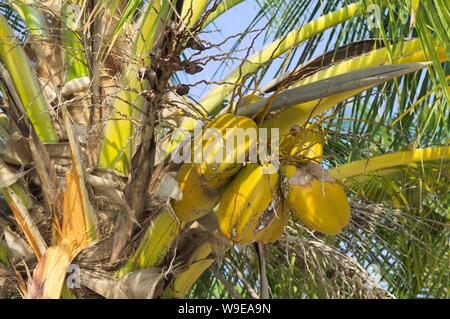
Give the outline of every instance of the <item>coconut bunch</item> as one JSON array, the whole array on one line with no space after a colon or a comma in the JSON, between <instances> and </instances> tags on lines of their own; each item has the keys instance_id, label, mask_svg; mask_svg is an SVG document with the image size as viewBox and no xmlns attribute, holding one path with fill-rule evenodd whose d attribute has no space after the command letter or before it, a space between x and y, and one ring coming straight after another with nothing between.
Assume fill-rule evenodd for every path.
<instances>
[{"instance_id":1,"label":"coconut bunch","mask_svg":"<svg viewBox=\"0 0 450 319\"><path fill-rule=\"evenodd\" d=\"M183 164L176 177L183 195L181 200L173 200L172 207L178 218L185 222L193 221L209 213L219 203L217 213L219 227L225 237L234 242L244 244L255 242L275 242L282 234L291 214L311 229L329 235L337 235L350 222L350 206L343 187L319 165L322 155L322 139L320 133L311 129L295 130L281 140L281 165L258 163L250 163L244 166L236 160L248 154L257 143L255 136L251 136L226 154L223 163L215 159L218 152L224 152L229 138L234 138L237 129L253 129L257 133L258 125L248 117L229 114L224 114L211 121L206 129L217 129L221 134L222 141L215 140L215 136L203 136L201 147L205 151L203 160L190 164Z\"/></svg>"}]
</instances>

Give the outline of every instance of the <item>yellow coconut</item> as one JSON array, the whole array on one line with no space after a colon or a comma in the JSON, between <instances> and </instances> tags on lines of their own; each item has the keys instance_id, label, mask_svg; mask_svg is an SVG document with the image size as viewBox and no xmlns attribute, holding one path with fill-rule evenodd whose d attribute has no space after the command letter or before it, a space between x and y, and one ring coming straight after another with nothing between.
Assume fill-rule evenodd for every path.
<instances>
[{"instance_id":1,"label":"yellow coconut","mask_svg":"<svg viewBox=\"0 0 450 319\"><path fill-rule=\"evenodd\" d=\"M249 149L256 147L258 127L255 122L247 117L230 114L224 114L212 121L210 123L202 133L201 145L198 143L194 144L194 168L196 173L200 178L205 187L211 189L216 189L226 184L232 176L236 174L242 166L245 159L248 155ZM197 150L201 150L200 154ZM198 157L201 153L201 158Z\"/></svg>"},{"instance_id":2,"label":"yellow coconut","mask_svg":"<svg viewBox=\"0 0 450 319\"><path fill-rule=\"evenodd\" d=\"M267 228L272 220L279 205L280 200L279 185L279 174L270 164L266 165L250 164L243 168L235 177L226 188L219 203L218 217L219 227L225 236L231 240L238 243L249 243L257 240L261 232Z\"/></svg>"},{"instance_id":3,"label":"yellow coconut","mask_svg":"<svg viewBox=\"0 0 450 319\"><path fill-rule=\"evenodd\" d=\"M298 167L291 165L284 165L281 170L283 177L284 196L288 206L292 213L307 227L325 234L331 235L335 235L339 233L349 224L350 216L350 206L345 192L341 185L334 179L318 164L309 163L303 166Z\"/></svg>"},{"instance_id":4,"label":"yellow coconut","mask_svg":"<svg viewBox=\"0 0 450 319\"><path fill-rule=\"evenodd\" d=\"M296 162L301 163L315 162L320 163L323 156L323 135L318 131L312 128L309 124L306 128L298 128L292 129L288 135L281 139L280 148L281 156L295 158Z\"/></svg>"},{"instance_id":5,"label":"yellow coconut","mask_svg":"<svg viewBox=\"0 0 450 319\"><path fill-rule=\"evenodd\" d=\"M180 190L182 193L182 199L178 200L172 200L171 204L174 211L179 219L184 222L187 222L195 220L209 213L218 203L220 199L220 194L219 190L204 189L199 178L195 173L191 164L184 163L180 168L176 176L176 180L178 181Z\"/></svg>"},{"instance_id":6,"label":"yellow coconut","mask_svg":"<svg viewBox=\"0 0 450 319\"><path fill-rule=\"evenodd\" d=\"M289 217L289 213L284 204L282 200L280 200L277 206L276 211L272 210L270 215L265 219L268 221L261 221L261 224L265 224L265 229L263 229L257 239L258 242L263 243L273 243L277 241L283 233L288 223Z\"/></svg>"}]
</instances>

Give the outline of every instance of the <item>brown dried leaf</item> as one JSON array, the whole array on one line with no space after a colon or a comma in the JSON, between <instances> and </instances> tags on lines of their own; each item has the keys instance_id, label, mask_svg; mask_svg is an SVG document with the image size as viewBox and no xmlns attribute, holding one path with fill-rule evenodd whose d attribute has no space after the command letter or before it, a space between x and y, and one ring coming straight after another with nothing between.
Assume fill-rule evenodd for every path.
<instances>
[{"instance_id":1,"label":"brown dried leaf","mask_svg":"<svg viewBox=\"0 0 450 319\"><path fill-rule=\"evenodd\" d=\"M59 235L55 246L49 248L46 253L44 258L40 260L34 273L29 295L30 298L59 298L60 296L67 270L72 260L97 237L95 227L95 217L93 208L90 202L84 180L84 173L73 130L68 118L67 111L63 110L71 151L73 168L66 172L66 188L63 201L62 227L60 228L55 218L54 223L54 227Z\"/></svg>"}]
</instances>

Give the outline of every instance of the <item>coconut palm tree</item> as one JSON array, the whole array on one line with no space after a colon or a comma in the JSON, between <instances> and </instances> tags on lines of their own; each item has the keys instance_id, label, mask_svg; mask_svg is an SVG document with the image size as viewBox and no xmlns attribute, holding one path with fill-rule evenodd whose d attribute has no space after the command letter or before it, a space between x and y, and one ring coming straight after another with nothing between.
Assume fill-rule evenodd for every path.
<instances>
[{"instance_id":1,"label":"coconut palm tree","mask_svg":"<svg viewBox=\"0 0 450 319\"><path fill-rule=\"evenodd\" d=\"M239 11L244 0L157 0L143 1L95 0L1 1L0 32L0 78L1 100L0 123L0 296L32 298L315 298L385 298L446 297L448 293L449 136L448 132L450 91L448 85L450 12L445 0L421 1L307 1L256 0L259 10L240 34L223 35L225 40L207 41L217 28L217 17L247 14ZM216 154L207 147L211 139L191 137L201 123L229 135L225 129L269 128L268 143L279 160L270 174L262 173L268 158L259 158L257 163L212 163L208 160ZM206 157L197 163L175 161L174 155L185 145L198 147ZM231 154L249 156L250 146L263 144L260 139L234 144ZM231 63L236 68L224 77L218 75ZM198 99L194 91L199 85L208 91ZM213 79L202 72L204 68L215 71Z\"/></svg>"}]
</instances>

